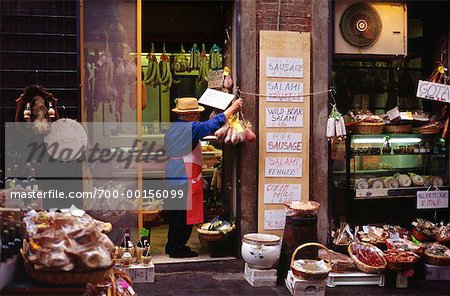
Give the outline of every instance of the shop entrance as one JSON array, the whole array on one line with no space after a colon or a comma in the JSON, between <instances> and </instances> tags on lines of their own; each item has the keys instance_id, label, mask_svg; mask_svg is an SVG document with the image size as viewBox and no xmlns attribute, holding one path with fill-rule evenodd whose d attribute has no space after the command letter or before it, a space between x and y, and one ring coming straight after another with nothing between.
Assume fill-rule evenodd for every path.
<instances>
[{"instance_id":1,"label":"shop entrance","mask_svg":"<svg viewBox=\"0 0 450 296\"><path fill-rule=\"evenodd\" d=\"M188 259L182 258L168 258L165 248L171 211L167 210L167 203L156 190L164 183L166 163L157 161L158 151L164 144L164 134L178 118L171 110L176 107L176 99L186 97L200 98L208 86L209 71L225 69L233 78L233 21L234 1L118 1L112 2L83 0L83 13L81 24L83 53L82 58L84 88L82 102L82 121L87 123L88 136L91 146L97 144L104 149L132 157L133 161L127 164L123 162L96 163L84 167L84 190L99 188L113 193L122 192L128 198L111 205L101 204L101 211L84 204L96 219L109 221L114 225L110 236L117 246L124 245L124 238L128 232L132 244L150 240L153 263L164 263ZM232 222L237 213L235 194L235 162L233 149L218 142L213 135L201 139L204 200L204 222L216 222L210 230L215 230L221 222ZM235 231L225 238L219 232L220 240L212 242L198 234L195 224L187 245L200 255L188 260L209 260L214 257L232 258L237 241ZM219 111L205 105L205 109L201 114L201 121L207 120ZM142 146L142 158L150 161L135 161L140 145ZM232 92L231 86L217 90Z\"/></svg>"}]
</instances>

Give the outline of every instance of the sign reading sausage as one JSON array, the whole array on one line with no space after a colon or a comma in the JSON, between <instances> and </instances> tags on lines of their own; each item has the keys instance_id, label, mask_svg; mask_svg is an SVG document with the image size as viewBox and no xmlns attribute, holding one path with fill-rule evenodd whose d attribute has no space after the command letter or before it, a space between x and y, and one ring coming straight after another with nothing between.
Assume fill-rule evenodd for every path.
<instances>
[{"instance_id":1,"label":"sign reading sausage","mask_svg":"<svg viewBox=\"0 0 450 296\"><path fill-rule=\"evenodd\" d=\"M303 78L303 58L295 58L273 57L266 57L266 77L270 77Z\"/></svg>"},{"instance_id":2,"label":"sign reading sausage","mask_svg":"<svg viewBox=\"0 0 450 296\"><path fill-rule=\"evenodd\" d=\"M283 152L302 153L302 133L267 133L266 142L266 152Z\"/></svg>"}]
</instances>

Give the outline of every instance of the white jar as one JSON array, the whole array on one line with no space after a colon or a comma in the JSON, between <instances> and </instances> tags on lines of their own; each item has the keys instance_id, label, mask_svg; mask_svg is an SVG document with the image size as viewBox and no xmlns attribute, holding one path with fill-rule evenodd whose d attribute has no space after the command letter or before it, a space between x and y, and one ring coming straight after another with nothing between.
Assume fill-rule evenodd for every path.
<instances>
[{"instance_id":1,"label":"white jar","mask_svg":"<svg viewBox=\"0 0 450 296\"><path fill-rule=\"evenodd\" d=\"M280 256L281 248L281 238L275 235L255 233L244 234L241 250L242 256L245 261L250 267L258 269L271 269L276 263Z\"/></svg>"}]
</instances>

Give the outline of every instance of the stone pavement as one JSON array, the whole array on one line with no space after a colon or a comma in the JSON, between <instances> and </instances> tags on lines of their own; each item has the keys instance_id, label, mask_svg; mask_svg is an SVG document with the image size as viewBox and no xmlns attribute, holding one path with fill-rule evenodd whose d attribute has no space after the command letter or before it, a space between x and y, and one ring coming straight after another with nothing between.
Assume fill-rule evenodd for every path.
<instances>
[{"instance_id":1,"label":"stone pavement","mask_svg":"<svg viewBox=\"0 0 450 296\"><path fill-rule=\"evenodd\" d=\"M151 284L139 285L135 285L136 290L140 296L183 296L187 295L198 296L214 296L231 295L248 296L252 295L263 296L289 296L290 294L284 286L254 288L247 283L244 278L242 272L181 271L161 273L157 271L155 282ZM450 295L450 281L420 281L413 286L407 289L398 289L386 287L371 286L343 287L327 288L326 293L327 296L338 295L411 295L415 296L430 295Z\"/></svg>"}]
</instances>

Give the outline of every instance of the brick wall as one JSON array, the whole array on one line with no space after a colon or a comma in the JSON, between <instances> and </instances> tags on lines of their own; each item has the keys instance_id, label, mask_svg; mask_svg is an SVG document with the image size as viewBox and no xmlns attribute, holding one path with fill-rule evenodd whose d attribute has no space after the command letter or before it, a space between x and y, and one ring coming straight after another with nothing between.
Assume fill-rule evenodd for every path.
<instances>
[{"instance_id":1,"label":"brick wall","mask_svg":"<svg viewBox=\"0 0 450 296\"><path fill-rule=\"evenodd\" d=\"M311 21L312 7L312 0L281 0L280 15L280 31L288 31L311 32L312 20ZM258 30L277 30L277 20L279 0L257 0L256 5L256 21Z\"/></svg>"}]
</instances>

